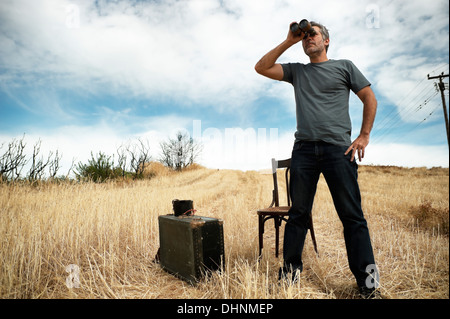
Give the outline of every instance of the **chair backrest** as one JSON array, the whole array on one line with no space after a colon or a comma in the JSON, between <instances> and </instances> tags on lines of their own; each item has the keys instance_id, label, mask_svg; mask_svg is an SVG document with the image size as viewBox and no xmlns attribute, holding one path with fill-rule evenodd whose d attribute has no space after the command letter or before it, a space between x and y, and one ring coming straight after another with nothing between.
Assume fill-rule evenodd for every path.
<instances>
[{"instance_id":1,"label":"chair backrest","mask_svg":"<svg viewBox=\"0 0 450 319\"><path fill-rule=\"evenodd\" d=\"M289 183L289 179L288 175L290 170L291 163L291 159L282 160L278 160L278 161L273 158L272 159L272 172L274 185L273 194L273 203L276 207L280 206L278 187L277 174L277 169L280 168L286 168L285 175L286 188L287 198L287 206L291 206L290 196Z\"/></svg>"}]
</instances>

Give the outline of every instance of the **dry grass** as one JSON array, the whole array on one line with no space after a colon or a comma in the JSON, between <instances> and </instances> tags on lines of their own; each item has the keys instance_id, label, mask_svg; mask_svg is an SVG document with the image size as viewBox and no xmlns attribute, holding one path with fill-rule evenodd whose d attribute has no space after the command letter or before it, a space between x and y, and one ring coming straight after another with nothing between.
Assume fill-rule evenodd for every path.
<instances>
[{"instance_id":1,"label":"dry grass","mask_svg":"<svg viewBox=\"0 0 450 319\"><path fill-rule=\"evenodd\" d=\"M272 226L266 227L265 248L261 262L257 263L257 226L256 209L267 206L271 200L271 175L249 172L204 169L200 167L181 173L173 173L153 164L150 180L101 184L44 184L36 187L0 184L0 298L315 298L357 298L357 291L348 266L341 224L334 209L330 194L323 179L319 182L313 213L320 257L315 256L309 235L305 246L304 257L305 268L298 285L290 286L277 282L277 274L281 259L274 258ZM361 167L359 176L365 214L368 221L381 278L381 293L386 298L449 298L449 248L448 225L449 185L448 169L409 169L393 167ZM198 215L224 219L226 270L222 273L214 273L194 287L171 276L152 261L159 245L158 215L171 213L171 201L176 198L193 200ZM80 288L68 288L65 281L69 274L65 269L70 263L80 266Z\"/></svg>"}]
</instances>

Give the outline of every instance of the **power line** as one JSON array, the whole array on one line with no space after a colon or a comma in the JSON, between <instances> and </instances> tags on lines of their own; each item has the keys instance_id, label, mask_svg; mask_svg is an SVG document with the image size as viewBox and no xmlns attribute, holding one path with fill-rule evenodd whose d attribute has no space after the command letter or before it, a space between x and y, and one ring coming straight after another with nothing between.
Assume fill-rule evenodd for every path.
<instances>
[{"instance_id":1,"label":"power line","mask_svg":"<svg viewBox=\"0 0 450 319\"><path fill-rule=\"evenodd\" d=\"M428 78L424 78L416 84L414 88L405 95L402 100L394 105L391 110L378 121L375 127L374 136L374 142L378 142L391 134L395 129L399 128L409 122L417 122L420 114L424 114L425 118L416 125L413 130L422 124L431 117L435 110L434 109L427 115L423 113L430 109L429 103L438 95L439 91L435 88L437 84L433 85L424 85L427 79ZM444 68L448 69L448 62L434 69L431 73ZM448 89L448 84L444 83L444 89Z\"/></svg>"},{"instance_id":2,"label":"power line","mask_svg":"<svg viewBox=\"0 0 450 319\"><path fill-rule=\"evenodd\" d=\"M422 121L418 123L414 129L418 127L423 123L429 119L439 107L439 104L436 104L434 108L432 110Z\"/></svg>"},{"instance_id":3,"label":"power line","mask_svg":"<svg viewBox=\"0 0 450 319\"><path fill-rule=\"evenodd\" d=\"M401 107L407 99L408 97L412 96L412 93L416 91L416 89L426 80L424 79L419 83L409 92L405 96L398 104L398 107L393 107L391 111L387 114L381 122L376 125L380 129L384 129L384 128L392 126L391 122L396 122L401 116L400 112L398 112L397 109L402 109L402 107ZM426 89L426 87L417 95L422 94L422 92ZM397 113L393 115L393 114L396 110L397 112Z\"/></svg>"},{"instance_id":4,"label":"power line","mask_svg":"<svg viewBox=\"0 0 450 319\"><path fill-rule=\"evenodd\" d=\"M429 114L424 117L418 124L411 129L411 132L416 131L419 127L424 125L427 121L434 113L440 106L440 105L438 102L437 104L433 104L434 106ZM395 143L405 137L405 135L401 135L399 134L397 135L396 135L395 139L392 140L392 143Z\"/></svg>"},{"instance_id":5,"label":"power line","mask_svg":"<svg viewBox=\"0 0 450 319\"><path fill-rule=\"evenodd\" d=\"M375 135L374 140L375 142L380 140L384 138L397 128L404 122L410 122L417 117L417 113L427 106L432 99L438 94L434 88L430 87L426 87L407 104L405 105L399 105L393 109L395 110L398 109L396 114L392 116L392 110L377 126L377 132L381 132L379 134Z\"/></svg>"},{"instance_id":6,"label":"power line","mask_svg":"<svg viewBox=\"0 0 450 319\"><path fill-rule=\"evenodd\" d=\"M397 122L402 118L404 119L409 118L410 113L414 113L417 109L413 107L421 101L426 100L428 95L430 94L430 91L435 91L431 87L427 86L423 86L420 92L416 88L421 85L425 80L424 78L416 87L407 94L404 99L397 104L397 107L394 107L389 114L386 115L382 122L378 123L378 127L382 129L385 127L390 127L392 122ZM396 114L392 116L392 113L399 109ZM406 110L406 112L401 112L401 110ZM413 93L417 93L414 95Z\"/></svg>"}]
</instances>

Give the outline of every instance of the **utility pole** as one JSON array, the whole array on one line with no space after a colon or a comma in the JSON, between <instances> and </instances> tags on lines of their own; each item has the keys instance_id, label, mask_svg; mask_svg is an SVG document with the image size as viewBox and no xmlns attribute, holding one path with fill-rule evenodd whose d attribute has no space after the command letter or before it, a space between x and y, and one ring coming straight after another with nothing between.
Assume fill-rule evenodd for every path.
<instances>
[{"instance_id":1,"label":"utility pole","mask_svg":"<svg viewBox=\"0 0 450 319\"><path fill-rule=\"evenodd\" d=\"M438 84L441 94L442 101L444 114L445 122L446 125L447 139L449 147L450 149L449 134L449 122L447 112L445 97L444 93L445 87L444 83L442 79L446 77L449 77L449 74L445 75L444 76L444 72L442 72L441 75L437 76L430 77L428 73L428 80L435 79L439 79L439 83Z\"/></svg>"}]
</instances>

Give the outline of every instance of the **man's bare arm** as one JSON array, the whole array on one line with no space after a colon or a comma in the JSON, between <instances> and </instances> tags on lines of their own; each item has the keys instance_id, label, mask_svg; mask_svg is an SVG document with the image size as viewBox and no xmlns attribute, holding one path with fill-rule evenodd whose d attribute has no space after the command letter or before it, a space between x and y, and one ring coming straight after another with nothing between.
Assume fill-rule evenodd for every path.
<instances>
[{"instance_id":1,"label":"man's bare arm","mask_svg":"<svg viewBox=\"0 0 450 319\"><path fill-rule=\"evenodd\" d=\"M354 158L357 151L358 157L359 161L361 161L365 154L365 148L369 143L370 133L372 129L376 114L377 106L377 101L375 95L370 86L367 86L359 91L357 95L363 103L364 107L363 110L363 120L360 132L360 134L346 151L345 154L346 156L351 150L352 152L351 162Z\"/></svg>"},{"instance_id":2,"label":"man's bare arm","mask_svg":"<svg viewBox=\"0 0 450 319\"><path fill-rule=\"evenodd\" d=\"M262 57L255 66L256 72L262 75L275 80L282 80L284 75L283 70L281 65L276 63L279 57L290 47L303 39L304 34L299 35L295 35L289 31L286 40Z\"/></svg>"}]
</instances>

